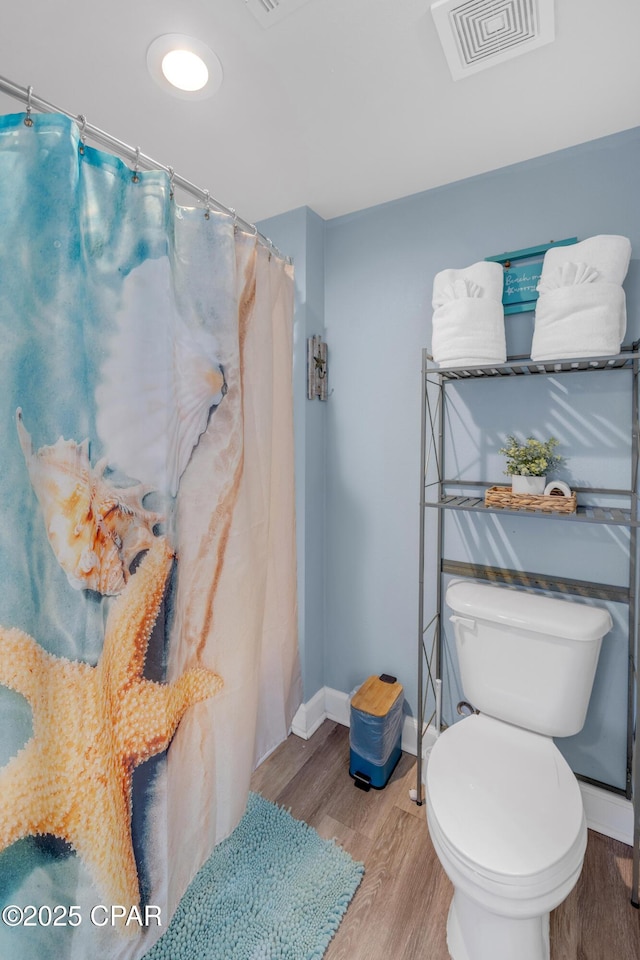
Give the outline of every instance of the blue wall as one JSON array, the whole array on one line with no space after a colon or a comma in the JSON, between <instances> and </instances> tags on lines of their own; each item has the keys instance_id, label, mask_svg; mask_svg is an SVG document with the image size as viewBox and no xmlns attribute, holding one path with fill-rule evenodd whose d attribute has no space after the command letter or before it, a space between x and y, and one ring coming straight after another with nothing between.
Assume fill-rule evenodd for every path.
<instances>
[{"instance_id":1,"label":"blue wall","mask_svg":"<svg viewBox=\"0 0 640 960\"><path fill-rule=\"evenodd\" d=\"M308 337L324 334L324 221L308 208L300 208L282 216L263 221L259 226L260 231L271 239L282 252L293 257L295 266L294 367L293 373L296 492L296 536L298 560L298 628L305 703L324 685L324 644L325 626L324 615L325 521L324 514L325 492L325 403L306 400L307 378L306 342Z\"/></svg>"},{"instance_id":2,"label":"blue wall","mask_svg":"<svg viewBox=\"0 0 640 960\"><path fill-rule=\"evenodd\" d=\"M640 129L629 131L324 223L324 303L332 395L324 408L324 554L323 676L313 671L313 682L348 692L371 673L392 672L404 685L410 711L416 710L421 349L429 345L433 275L446 267L464 267L489 255L570 236L581 238L603 233L628 235L635 251L626 284L630 340L639 336L640 280ZM628 485L629 383L606 374L571 375L570 389L562 378L522 383L466 385L454 393L450 421L460 465L477 478L500 481L503 466L497 451L510 431L558 435L568 460L564 475L575 483L607 486ZM624 582L628 535L620 528L489 517L476 522L455 516L447 520L447 551L452 557L608 582ZM566 751L583 773L624 786L625 662L624 611L612 610L618 624L603 651L591 721L580 742L566 744ZM531 339L531 314L507 318L509 352L528 352ZM454 670L447 699L459 700ZM315 551L317 545L308 537L307 550ZM310 406L298 392L296 404ZM281 227L290 215L276 219ZM305 686L305 698L315 691Z\"/></svg>"}]
</instances>

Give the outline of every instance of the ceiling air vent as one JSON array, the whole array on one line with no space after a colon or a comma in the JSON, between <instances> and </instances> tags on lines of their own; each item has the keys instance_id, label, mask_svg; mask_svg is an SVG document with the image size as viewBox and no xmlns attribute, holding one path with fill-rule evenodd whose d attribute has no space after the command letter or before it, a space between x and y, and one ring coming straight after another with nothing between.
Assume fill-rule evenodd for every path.
<instances>
[{"instance_id":1,"label":"ceiling air vent","mask_svg":"<svg viewBox=\"0 0 640 960\"><path fill-rule=\"evenodd\" d=\"M436 0L430 7L453 78L457 80L530 51L554 40L554 0Z\"/></svg>"},{"instance_id":2,"label":"ceiling air vent","mask_svg":"<svg viewBox=\"0 0 640 960\"><path fill-rule=\"evenodd\" d=\"M244 0L246 5L260 23L265 27L269 27L279 22L291 13L309 1L307 0Z\"/></svg>"}]
</instances>

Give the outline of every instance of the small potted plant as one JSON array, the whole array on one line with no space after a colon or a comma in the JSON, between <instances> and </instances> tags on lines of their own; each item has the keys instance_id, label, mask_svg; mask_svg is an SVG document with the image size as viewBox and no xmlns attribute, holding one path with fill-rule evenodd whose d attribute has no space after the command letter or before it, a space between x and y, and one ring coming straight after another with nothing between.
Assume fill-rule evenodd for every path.
<instances>
[{"instance_id":1,"label":"small potted plant","mask_svg":"<svg viewBox=\"0 0 640 960\"><path fill-rule=\"evenodd\" d=\"M545 441L541 441L529 436L523 443L514 436L510 434L507 438L506 446L498 451L507 458L507 468L505 473L512 477L512 493L517 494L523 494L538 495L543 494L547 481L547 473L562 463L564 458L554 452L560 442L554 436Z\"/></svg>"}]
</instances>

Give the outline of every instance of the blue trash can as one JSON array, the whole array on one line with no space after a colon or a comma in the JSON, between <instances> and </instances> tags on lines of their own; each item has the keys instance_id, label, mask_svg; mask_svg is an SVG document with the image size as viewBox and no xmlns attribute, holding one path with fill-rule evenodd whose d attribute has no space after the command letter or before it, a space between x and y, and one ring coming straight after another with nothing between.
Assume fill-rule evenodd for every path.
<instances>
[{"instance_id":1,"label":"blue trash can","mask_svg":"<svg viewBox=\"0 0 640 960\"><path fill-rule=\"evenodd\" d=\"M349 772L357 787L366 791L373 787L381 790L387 783L401 755L401 742L404 698L402 685L393 677L384 675L369 677L352 698L350 712L350 757Z\"/></svg>"}]
</instances>

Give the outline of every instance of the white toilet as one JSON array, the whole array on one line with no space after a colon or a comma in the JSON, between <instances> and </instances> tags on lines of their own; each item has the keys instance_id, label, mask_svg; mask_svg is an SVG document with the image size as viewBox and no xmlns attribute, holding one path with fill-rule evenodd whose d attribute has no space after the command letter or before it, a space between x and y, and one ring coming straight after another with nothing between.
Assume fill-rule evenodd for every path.
<instances>
[{"instance_id":1,"label":"white toilet","mask_svg":"<svg viewBox=\"0 0 640 960\"><path fill-rule=\"evenodd\" d=\"M551 738L575 735L584 724L602 639L613 625L608 610L468 581L454 581L447 588L446 600L452 610L461 679L465 696L478 712L449 727L433 745L426 770L427 819L434 848L455 889L447 924L447 945L453 960L549 960L549 913L564 900L580 877L588 831L578 782Z\"/></svg>"}]
</instances>

